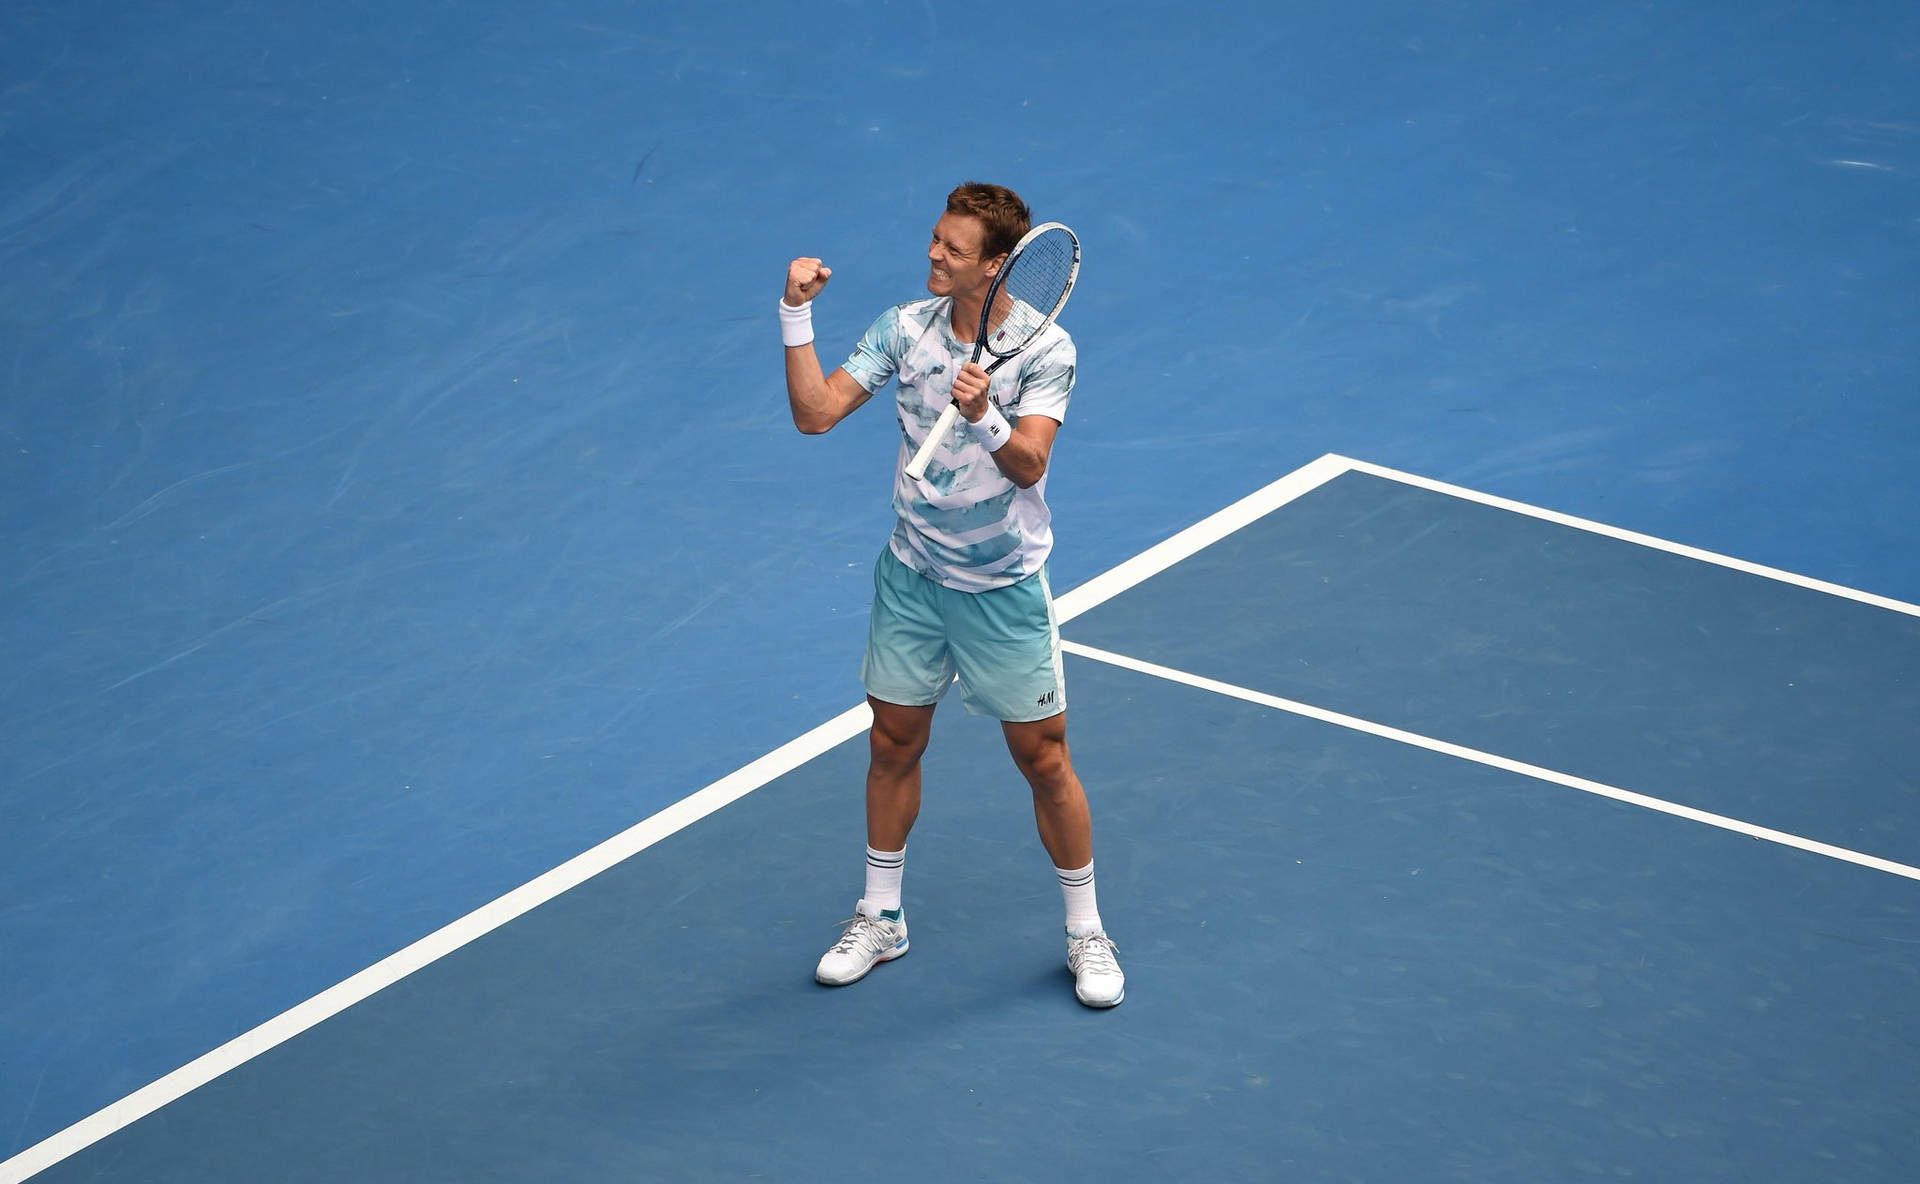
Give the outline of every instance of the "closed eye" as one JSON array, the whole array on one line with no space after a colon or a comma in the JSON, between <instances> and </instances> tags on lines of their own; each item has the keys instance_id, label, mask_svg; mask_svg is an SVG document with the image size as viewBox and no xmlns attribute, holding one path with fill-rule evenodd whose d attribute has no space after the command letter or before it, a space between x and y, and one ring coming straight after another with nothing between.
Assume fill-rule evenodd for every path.
<instances>
[{"instance_id":1,"label":"closed eye","mask_svg":"<svg viewBox=\"0 0 1920 1184\"><path fill-rule=\"evenodd\" d=\"M931 239L931 245L943 246L948 254L959 260L965 260L970 257L970 253L963 249L958 248L949 242L944 242L936 232Z\"/></svg>"}]
</instances>

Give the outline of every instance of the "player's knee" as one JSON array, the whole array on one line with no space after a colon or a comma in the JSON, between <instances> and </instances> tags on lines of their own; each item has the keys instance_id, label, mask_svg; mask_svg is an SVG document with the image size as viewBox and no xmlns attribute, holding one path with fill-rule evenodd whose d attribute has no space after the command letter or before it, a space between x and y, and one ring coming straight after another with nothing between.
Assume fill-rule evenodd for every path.
<instances>
[{"instance_id":1,"label":"player's knee","mask_svg":"<svg viewBox=\"0 0 1920 1184\"><path fill-rule=\"evenodd\" d=\"M908 767L919 761L928 745L927 731L910 727L886 726L877 721L870 733L870 753L874 762L890 768Z\"/></svg>"},{"instance_id":2,"label":"player's knee","mask_svg":"<svg viewBox=\"0 0 1920 1184\"><path fill-rule=\"evenodd\" d=\"M1072 782L1072 766L1067 746L1063 740L1046 739L1036 743L1016 748L1013 755L1017 765L1036 791L1055 793L1063 791Z\"/></svg>"}]
</instances>

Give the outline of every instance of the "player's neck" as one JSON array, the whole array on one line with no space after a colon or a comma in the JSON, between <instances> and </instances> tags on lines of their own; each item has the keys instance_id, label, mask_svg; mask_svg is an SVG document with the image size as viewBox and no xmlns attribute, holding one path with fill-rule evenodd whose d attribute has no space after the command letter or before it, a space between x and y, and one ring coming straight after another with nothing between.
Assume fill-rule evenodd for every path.
<instances>
[{"instance_id":1,"label":"player's neck","mask_svg":"<svg viewBox=\"0 0 1920 1184\"><path fill-rule=\"evenodd\" d=\"M955 291L952 300L952 309L948 309L947 319L954 332L954 341L972 343L974 334L979 333L979 312L987 301L987 294L982 292L976 296L964 296Z\"/></svg>"},{"instance_id":2,"label":"player's neck","mask_svg":"<svg viewBox=\"0 0 1920 1184\"><path fill-rule=\"evenodd\" d=\"M971 343L976 334L984 301L984 294L969 297L956 293L951 297L950 326L955 338L962 342Z\"/></svg>"}]
</instances>

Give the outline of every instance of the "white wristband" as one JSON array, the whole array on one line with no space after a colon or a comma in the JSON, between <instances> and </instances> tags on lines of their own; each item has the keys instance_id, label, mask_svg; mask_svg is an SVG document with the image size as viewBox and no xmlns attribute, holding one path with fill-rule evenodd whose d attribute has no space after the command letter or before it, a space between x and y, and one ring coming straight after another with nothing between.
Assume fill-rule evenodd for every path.
<instances>
[{"instance_id":1,"label":"white wristband","mask_svg":"<svg viewBox=\"0 0 1920 1184\"><path fill-rule=\"evenodd\" d=\"M967 426L975 438L990 452L997 451L1007 443L1012 433L1011 426L998 407L989 401L987 411L978 422L968 421Z\"/></svg>"},{"instance_id":2,"label":"white wristband","mask_svg":"<svg viewBox=\"0 0 1920 1184\"><path fill-rule=\"evenodd\" d=\"M780 314L783 344L788 347L804 346L813 342L814 334L811 316L811 300L796 307L787 304L783 298L780 303Z\"/></svg>"}]
</instances>

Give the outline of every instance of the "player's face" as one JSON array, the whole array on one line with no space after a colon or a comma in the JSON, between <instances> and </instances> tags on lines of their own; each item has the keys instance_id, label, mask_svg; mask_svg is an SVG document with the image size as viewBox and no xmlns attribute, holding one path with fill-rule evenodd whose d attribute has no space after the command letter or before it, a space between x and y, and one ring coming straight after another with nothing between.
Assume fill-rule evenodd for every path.
<instances>
[{"instance_id":1,"label":"player's face","mask_svg":"<svg viewBox=\"0 0 1920 1184\"><path fill-rule=\"evenodd\" d=\"M927 288L935 296L955 296L965 299L983 299L1005 255L984 258L985 225L973 215L946 213L934 228L928 254L930 269Z\"/></svg>"}]
</instances>

